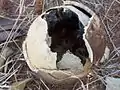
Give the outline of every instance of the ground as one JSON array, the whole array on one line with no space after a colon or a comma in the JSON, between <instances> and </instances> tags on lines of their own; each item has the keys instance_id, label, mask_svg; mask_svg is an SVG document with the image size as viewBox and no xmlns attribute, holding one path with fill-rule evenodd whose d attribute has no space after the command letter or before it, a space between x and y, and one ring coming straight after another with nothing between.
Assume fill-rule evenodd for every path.
<instances>
[{"instance_id":1,"label":"ground","mask_svg":"<svg viewBox=\"0 0 120 90\"><path fill-rule=\"evenodd\" d=\"M25 37L30 24L37 16L37 14L39 14L46 9L53 6L60 5L61 5L62 1L63 0L43 0L44 2L43 3L39 2L41 0L37 0L37 6L35 6L35 0L0 0L0 41L1 55L0 59L1 63L0 70L0 89L7 90L5 89L10 87L8 86L14 86L13 83L26 80L26 79L30 79L31 80L27 81L25 87L24 85L25 90L76 90L105 90L106 85L104 81L105 77L109 76L116 77L120 77L120 71L119 73L120 67L120 39L120 1L118 0L77 0L75 1L81 2L86 5L96 13L99 17L104 27L105 35L107 44L111 50L110 56L108 60L105 61L97 67L94 68L94 77L84 78L80 80L82 81L77 82L73 85L64 85L64 87L52 85L48 84L44 82L39 78L35 76L33 72L29 69L24 59L23 60L23 56L21 48L22 43ZM38 10L40 6L42 9ZM11 49L6 49L8 47ZM5 36L2 34L6 34ZM11 50L10 54L9 53L10 50ZM4 33L7 32L8 34ZM19 34L19 35L16 34L20 33Z\"/></svg>"}]
</instances>

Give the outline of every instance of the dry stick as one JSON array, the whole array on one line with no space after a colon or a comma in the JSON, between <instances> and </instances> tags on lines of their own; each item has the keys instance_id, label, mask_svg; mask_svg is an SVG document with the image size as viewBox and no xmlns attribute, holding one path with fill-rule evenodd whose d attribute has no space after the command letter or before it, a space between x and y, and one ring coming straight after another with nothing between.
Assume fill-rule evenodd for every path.
<instances>
[{"instance_id":1,"label":"dry stick","mask_svg":"<svg viewBox=\"0 0 120 90\"><path fill-rule=\"evenodd\" d=\"M28 8L30 6L34 6L36 0L33 0L33 2L30 2L33 4L28 4ZM18 5L20 4L12 0L8 0L10 1L16 5ZM26 8L26 6L23 7Z\"/></svg>"},{"instance_id":2,"label":"dry stick","mask_svg":"<svg viewBox=\"0 0 120 90\"><path fill-rule=\"evenodd\" d=\"M112 54L116 51L114 50L110 53ZM120 49L120 47L115 48L118 50Z\"/></svg>"},{"instance_id":3,"label":"dry stick","mask_svg":"<svg viewBox=\"0 0 120 90\"><path fill-rule=\"evenodd\" d=\"M16 29L16 31L12 32L9 38L10 41L14 35L14 33L16 33L24 21L22 21L20 25L19 23L19 25ZM27 17L24 18L24 19L25 20ZM13 38L13 41L15 44L14 40ZM7 40L6 39L6 41L7 41ZM20 47L19 46L19 48L20 48ZM21 49L20 50L21 52Z\"/></svg>"},{"instance_id":4,"label":"dry stick","mask_svg":"<svg viewBox=\"0 0 120 90\"><path fill-rule=\"evenodd\" d=\"M99 75L98 75L96 71L93 70L93 72L97 75L98 79L99 77L100 79L105 86L107 84L102 80L104 79L101 79Z\"/></svg>"},{"instance_id":5,"label":"dry stick","mask_svg":"<svg viewBox=\"0 0 120 90\"><path fill-rule=\"evenodd\" d=\"M106 63L104 63L103 67L104 67L112 60L116 57L117 53L115 53L109 60L108 59ZM111 54L115 52L116 50L114 49L111 53ZM117 49L117 50L120 49L120 47L119 47L115 49Z\"/></svg>"},{"instance_id":6,"label":"dry stick","mask_svg":"<svg viewBox=\"0 0 120 90\"><path fill-rule=\"evenodd\" d=\"M12 0L8 0L17 5L19 5L19 3L15 2L15 0L14 1Z\"/></svg>"},{"instance_id":7,"label":"dry stick","mask_svg":"<svg viewBox=\"0 0 120 90\"><path fill-rule=\"evenodd\" d=\"M8 67L7 61L8 63L9 61L12 56L10 53L11 56L8 56L6 60L4 65L5 65L4 69L4 73L7 73ZM10 60L13 61L15 60Z\"/></svg>"},{"instance_id":8,"label":"dry stick","mask_svg":"<svg viewBox=\"0 0 120 90\"><path fill-rule=\"evenodd\" d=\"M104 83L106 82L101 79L102 83L106 86L107 84ZM99 79L100 77L100 76L96 74L98 77ZM115 87L114 85L113 87Z\"/></svg>"},{"instance_id":9,"label":"dry stick","mask_svg":"<svg viewBox=\"0 0 120 90\"><path fill-rule=\"evenodd\" d=\"M12 33L15 28L16 27L19 20L18 19L19 19L21 14L22 14L22 10L23 6L22 8L23 4L21 1L23 0L20 0L20 8L18 17L15 23L13 26L13 27L6 41L6 42L10 41L13 35ZM8 47L7 46L7 44L5 44L2 49L1 54L3 52L4 48Z\"/></svg>"},{"instance_id":10,"label":"dry stick","mask_svg":"<svg viewBox=\"0 0 120 90\"><path fill-rule=\"evenodd\" d=\"M27 5L27 7L34 7L34 6L36 2L36 0L32 0L34 1L32 2L31 3ZM24 7L26 8L26 6Z\"/></svg>"},{"instance_id":11,"label":"dry stick","mask_svg":"<svg viewBox=\"0 0 120 90\"><path fill-rule=\"evenodd\" d=\"M20 23L16 30L17 31L22 24L23 24L25 19L27 19L27 16L26 16L21 23L21 25ZM21 52L22 53L23 53L21 48L20 48L16 42L14 42L16 45ZM28 22L23 28L24 28L29 24L30 24L32 20ZM32 12L31 10L30 15ZM12 40L14 41L14 39ZM34 18L33 17L33 19L34 19ZM13 33L13 35L14 35L14 34Z\"/></svg>"},{"instance_id":12,"label":"dry stick","mask_svg":"<svg viewBox=\"0 0 120 90\"><path fill-rule=\"evenodd\" d=\"M2 27L0 26L1 29L8 35L9 35L6 30ZM10 41L6 42L3 43L5 44L1 43L3 44L0 44L0 46L7 44L6 43L12 42L14 41Z\"/></svg>"},{"instance_id":13,"label":"dry stick","mask_svg":"<svg viewBox=\"0 0 120 90\"><path fill-rule=\"evenodd\" d=\"M80 83L81 81L81 87L84 89L82 90L86 90L84 83L79 79Z\"/></svg>"},{"instance_id":14,"label":"dry stick","mask_svg":"<svg viewBox=\"0 0 120 90\"><path fill-rule=\"evenodd\" d=\"M108 29L110 33L112 33L112 35L114 35L113 31L111 31L110 27L108 23L108 19L106 22L106 26ZM112 36L111 37L112 39Z\"/></svg>"},{"instance_id":15,"label":"dry stick","mask_svg":"<svg viewBox=\"0 0 120 90\"><path fill-rule=\"evenodd\" d=\"M106 19L107 19L112 22L113 22L113 20L107 16L106 15Z\"/></svg>"},{"instance_id":16,"label":"dry stick","mask_svg":"<svg viewBox=\"0 0 120 90\"><path fill-rule=\"evenodd\" d=\"M12 76L14 76L15 82L19 82L18 81L16 73Z\"/></svg>"},{"instance_id":17,"label":"dry stick","mask_svg":"<svg viewBox=\"0 0 120 90\"><path fill-rule=\"evenodd\" d=\"M13 60L7 62L7 63L0 67L0 69L4 68L4 67L14 61L11 61Z\"/></svg>"},{"instance_id":18,"label":"dry stick","mask_svg":"<svg viewBox=\"0 0 120 90\"><path fill-rule=\"evenodd\" d=\"M102 5L102 8L104 8L103 4L103 0L97 0L97 2L98 2L101 7ZM101 2L100 3L100 1L101 1Z\"/></svg>"},{"instance_id":19,"label":"dry stick","mask_svg":"<svg viewBox=\"0 0 120 90\"><path fill-rule=\"evenodd\" d=\"M16 64L18 62L16 61L12 66L7 73L10 73Z\"/></svg>"},{"instance_id":20,"label":"dry stick","mask_svg":"<svg viewBox=\"0 0 120 90\"><path fill-rule=\"evenodd\" d=\"M111 73L100 78L93 81L87 84L89 85L93 84L93 83L105 78L106 77L107 77L114 74L119 73L120 71L115 71L117 72ZM75 90L81 90L83 88L81 87L78 88L78 89ZM86 86L86 85L85 84L85 86Z\"/></svg>"},{"instance_id":21,"label":"dry stick","mask_svg":"<svg viewBox=\"0 0 120 90\"><path fill-rule=\"evenodd\" d=\"M0 78L0 86L3 81L4 80L10 75L8 74L6 74L1 77Z\"/></svg>"},{"instance_id":22,"label":"dry stick","mask_svg":"<svg viewBox=\"0 0 120 90\"><path fill-rule=\"evenodd\" d=\"M16 19L5 16L0 15L0 18L6 19L14 21L18 20L21 21L24 19ZM27 16L25 15L20 15L23 16ZM16 15L15 14L15 16L16 16ZM18 15L17 14L17 16L18 16Z\"/></svg>"},{"instance_id":23,"label":"dry stick","mask_svg":"<svg viewBox=\"0 0 120 90\"><path fill-rule=\"evenodd\" d=\"M76 86L80 83L78 82L77 81L74 85L72 90L75 90Z\"/></svg>"},{"instance_id":24,"label":"dry stick","mask_svg":"<svg viewBox=\"0 0 120 90\"><path fill-rule=\"evenodd\" d=\"M50 90L43 80L41 78L40 80L44 86L45 86L47 90Z\"/></svg>"},{"instance_id":25,"label":"dry stick","mask_svg":"<svg viewBox=\"0 0 120 90\"><path fill-rule=\"evenodd\" d=\"M110 10L112 6L116 0L113 0L106 13L103 19L103 21L104 21L108 14L108 13Z\"/></svg>"},{"instance_id":26,"label":"dry stick","mask_svg":"<svg viewBox=\"0 0 120 90\"><path fill-rule=\"evenodd\" d=\"M108 35L110 39L110 40L112 43L114 47L115 48L116 48L113 43L113 42L110 37L109 34L109 32L108 32L106 27L104 23L103 22L103 19L102 22L103 23L105 27ZM112 2L111 7L110 5L109 9L106 14L104 18L104 20L107 15L110 9L114 2ZM94 81L88 84L91 84L96 81L100 79L98 79ZM77 89L77 90L81 89L81 87ZM103 78L106 77L105 75ZM115 73L116 73L116 72L115 71ZM108 75L107 74L107 76L108 76ZM102 78L101 77L101 79L102 79Z\"/></svg>"},{"instance_id":27,"label":"dry stick","mask_svg":"<svg viewBox=\"0 0 120 90\"><path fill-rule=\"evenodd\" d=\"M8 41L10 42L5 42L0 44L0 49L4 44L8 43L6 44L13 43L13 41ZM20 41L18 40L14 40L14 42Z\"/></svg>"},{"instance_id":28,"label":"dry stick","mask_svg":"<svg viewBox=\"0 0 120 90\"><path fill-rule=\"evenodd\" d=\"M8 85L0 85L1 90L9 90L10 88L10 86Z\"/></svg>"},{"instance_id":29,"label":"dry stick","mask_svg":"<svg viewBox=\"0 0 120 90\"><path fill-rule=\"evenodd\" d=\"M15 70L11 73L9 77L7 77L5 81L2 82L2 85L4 85L7 81L8 80L18 71L19 67L21 67L21 65L20 65L15 69L17 70Z\"/></svg>"},{"instance_id":30,"label":"dry stick","mask_svg":"<svg viewBox=\"0 0 120 90\"><path fill-rule=\"evenodd\" d=\"M115 1L120 4L120 1L116 0Z\"/></svg>"},{"instance_id":31,"label":"dry stick","mask_svg":"<svg viewBox=\"0 0 120 90\"><path fill-rule=\"evenodd\" d=\"M23 28L25 28L38 16L35 16L35 17L31 19L32 20L28 22ZM30 12L30 14L31 14L31 13Z\"/></svg>"},{"instance_id":32,"label":"dry stick","mask_svg":"<svg viewBox=\"0 0 120 90\"><path fill-rule=\"evenodd\" d=\"M53 4L54 0L50 1L52 2L48 2L44 3L48 5L45 5L48 6L51 4ZM45 1L46 1L47 0L45 0ZM48 7L47 8L48 10Z\"/></svg>"},{"instance_id":33,"label":"dry stick","mask_svg":"<svg viewBox=\"0 0 120 90\"><path fill-rule=\"evenodd\" d=\"M101 17L99 18L101 19L103 26L104 24L105 30L106 32L112 45L115 50L117 51L117 52L118 57L120 53L119 49L118 51L115 45L114 45L113 41L110 36L109 31L108 31L106 26L104 22Z\"/></svg>"},{"instance_id":34,"label":"dry stick","mask_svg":"<svg viewBox=\"0 0 120 90\"><path fill-rule=\"evenodd\" d=\"M45 10L45 0L42 0L42 14Z\"/></svg>"},{"instance_id":35,"label":"dry stick","mask_svg":"<svg viewBox=\"0 0 120 90\"><path fill-rule=\"evenodd\" d=\"M12 39L13 36L16 31L17 33L17 31L21 25L22 23L18 26L15 32L14 33L13 30L17 24L17 22L20 20L17 19L9 35L6 41L6 42ZM22 13L22 8L21 9L20 7L19 14L18 18L20 18L20 17ZM19 2L23 4L22 5L23 7L24 1L22 2L23 1ZM7 45L6 43L5 48ZM13 34L11 33L13 32ZM15 41L14 43L16 43ZM24 20L23 19L23 21L24 21ZM14 41L14 40L13 39L13 41ZM21 50L20 49L20 51L21 51Z\"/></svg>"},{"instance_id":36,"label":"dry stick","mask_svg":"<svg viewBox=\"0 0 120 90\"><path fill-rule=\"evenodd\" d=\"M56 5L59 6L60 6L59 0L56 0Z\"/></svg>"},{"instance_id":37,"label":"dry stick","mask_svg":"<svg viewBox=\"0 0 120 90\"><path fill-rule=\"evenodd\" d=\"M87 77L86 89L87 90L89 90L89 85L88 85L90 78L90 76Z\"/></svg>"},{"instance_id":38,"label":"dry stick","mask_svg":"<svg viewBox=\"0 0 120 90\"><path fill-rule=\"evenodd\" d=\"M118 20L110 30L112 31L120 22L120 20Z\"/></svg>"},{"instance_id":39,"label":"dry stick","mask_svg":"<svg viewBox=\"0 0 120 90\"><path fill-rule=\"evenodd\" d=\"M94 5L95 3L92 2L85 0L87 1L83 1L88 4Z\"/></svg>"},{"instance_id":40,"label":"dry stick","mask_svg":"<svg viewBox=\"0 0 120 90\"><path fill-rule=\"evenodd\" d=\"M4 81L2 84L4 84L12 76L12 74L7 78L6 81ZM16 26L17 20L19 20L19 18L17 18L16 22L13 27L14 28L14 26ZM7 42L5 42L6 44ZM21 12L21 11L20 11ZM19 16L18 17L19 17ZM7 40L6 40L7 41ZM13 73L14 74L14 73Z\"/></svg>"},{"instance_id":41,"label":"dry stick","mask_svg":"<svg viewBox=\"0 0 120 90\"><path fill-rule=\"evenodd\" d=\"M106 62L103 66L104 68L112 59L113 61L113 57L114 59L117 54L116 54Z\"/></svg>"},{"instance_id":42,"label":"dry stick","mask_svg":"<svg viewBox=\"0 0 120 90\"><path fill-rule=\"evenodd\" d=\"M16 44L16 40L13 41L19 49L20 50L21 50L19 46ZM9 35L5 29L3 28L1 26L0 28L2 28L2 30L4 30L5 31L7 35ZM8 42L10 42L9 40ZM5 43L4 44L5 46ZM5 57L5 59L6 59L6 58Z\"/></svg>"},{"instance_id":43,"label":"dry stick","mask_svg":"<svg viewBox=\"0 0 120 90\"><path fill-rule=\"evenodd\" d=\"M11 36L12 37L13 36L16 31L17 33L17 31L22 24L23 22L24 24L24 20L27 19L27 15L19 25L16 30ZM16 41L13 39L13 41L21 52L22 52L21 48L17 45ZM4 43L9 44L7 42ZM28 24L30 23L29 21ZM30 14L31 14L31 13L30 12ZM27 25L26 24L26 26L27 26ZM25 27L25 26L24 25L24 27ZM10 35L10 34L9 33L9 35ZM8 36L8 38L9 38L9 37ZM6 39L6 41L7 41L7 40ZM8 40L8 42L9 42L9 41Z\"/></svg>"},{"instance_id":44,"label":"dry stick","mask_svg":"<svg viewBox=\"0 0 120 90\"><path fill-rule=\"evenodd\" d=\"M38 81L33 79L33 80L39 87L38 86L39 89L37 90L41 90L40 87L41 89L40 84L42 83Z\"/></svg>"}]
</instances>

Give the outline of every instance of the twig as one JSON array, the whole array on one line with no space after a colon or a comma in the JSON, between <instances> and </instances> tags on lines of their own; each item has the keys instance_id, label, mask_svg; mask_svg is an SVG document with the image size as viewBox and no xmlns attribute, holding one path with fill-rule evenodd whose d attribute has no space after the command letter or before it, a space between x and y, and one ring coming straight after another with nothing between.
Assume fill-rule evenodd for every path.
<instances>
[{"instance_id":1,"label":"twig","mask_svg":"<svg viewBox=\"0 0 120 90\"><path fill-rule=\"evenodd\" d=\"M104 15L103 21L104 21L108 14L108 13L110 10L112 6L116 0L113 0L111 4L106 12L105 17Z\"/></svg>"}]
</instances>

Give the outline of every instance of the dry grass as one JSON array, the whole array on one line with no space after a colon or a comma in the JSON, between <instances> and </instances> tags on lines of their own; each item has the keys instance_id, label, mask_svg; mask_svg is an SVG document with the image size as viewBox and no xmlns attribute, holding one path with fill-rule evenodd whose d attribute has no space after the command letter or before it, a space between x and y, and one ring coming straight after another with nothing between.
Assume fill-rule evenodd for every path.
<instances>
[{"instance_id":1,"label":"dry grass","mask_svg":"<svg viewBox=\"0 0 120 90\"><path fill-rule=\"evenodd\" d=\"M23 32L27 33L28 27L31 23L36 17L34 8L35 0L4 0L0 0L0 9L5 14L0 14L0 18L3 18L8 19L14 21L14 23L10 32L9 32L5 42L1 42L0 44L1 52L1 59L7 61L0 68L1 72L0 73L0 90L8 90L11 86L12 83L16 82L21 81L28 78L32 78L33 79L29 82L28 82L25 88L25 90L70 90L68 85L67 89L65 88L62 89L53 85L52 86L47 84L43 81L41 79L35 78L25 62L24 58L22 53L21 44L24 39L24 37L14 38L15 32L17 32L20 28ZM73 86L71 90L103 90L105 84L105 77L109 76L120 77L120 51L120 39L119 41L120 35L120 30L119 32L120 24L120 9L119 11L120 5L120 1L118 0L76 0L83 3L89 7L97 13L101 20L104 27L105 32L106 36L106 40L108 45L111 49L110 57L97 67L94 68L94 77L90 76L86 78L83 80L79 79L79 82L76 82ZM59 5L61 4L61 2L57 0L44 0L42 8L43 8L43 11L48 8L52 6ZM6 58L7 57L4 57L3 53L6 48L12 48L13 53ZM4 28L5 27L0 26L1 29L7 33ZM10 5L5 3L9 1ZM13 10L16 12L11 12L9 11ZM5 6L1 5L5 1L4 5Z\"/></svg>"}]
</instances>

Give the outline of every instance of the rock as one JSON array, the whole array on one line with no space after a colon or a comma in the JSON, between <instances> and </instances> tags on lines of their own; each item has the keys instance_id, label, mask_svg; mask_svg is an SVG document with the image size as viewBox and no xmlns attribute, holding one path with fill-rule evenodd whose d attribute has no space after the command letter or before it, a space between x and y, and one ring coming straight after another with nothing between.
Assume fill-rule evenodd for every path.
<instances>
[{"instance_id":1,"label":"rock","mask_svg":"<svg viewBox=\"0 0 120 90\"><path fill-rule=\"evenodd\" d=\"M120 90L120 78L108 77L107 76L105 82L107 83L106 88L106 90Z\"/></svg>"}]
</instances>

